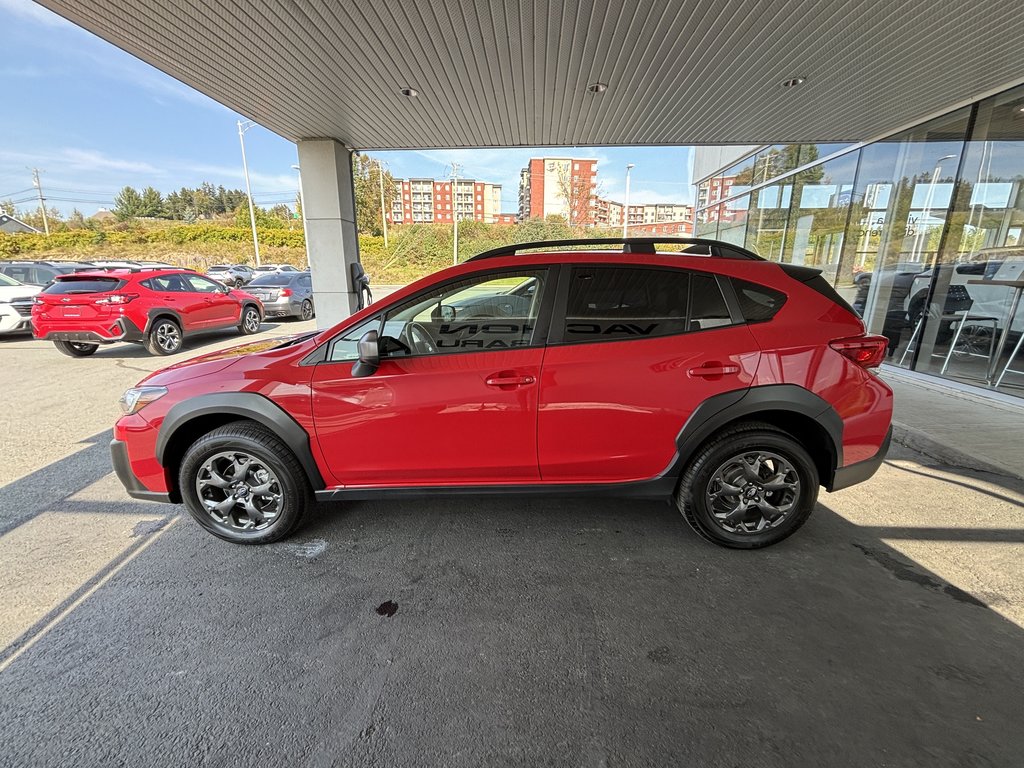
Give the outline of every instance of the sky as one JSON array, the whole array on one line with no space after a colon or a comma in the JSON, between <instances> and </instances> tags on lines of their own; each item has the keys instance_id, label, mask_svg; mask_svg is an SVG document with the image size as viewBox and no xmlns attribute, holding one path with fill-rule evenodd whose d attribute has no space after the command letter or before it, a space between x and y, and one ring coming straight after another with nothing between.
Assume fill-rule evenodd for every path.
<instances>
[{"instance_id":1,"label":"sky","mask_svg":"<svg viewBox=\"0 0 1024 768\"><path fill-rule=\"evenodd\" d=\"M76 207L88 217L101 207L112 207L114 195L126 185L140 189L150 185L164 193L206 182L231 188L245 189L236 121L245 118L29 0L0 0L0 79L6 96L0 114L0 200L23 200L18 209L35 208L31 169L37 168L49 204L66 214ZM626 163L634 163L630 181L630 203L693 202L690 180L692 149L688 147L600 147L596 148L439 150L374 153L397 178L448 176L452 161L460 164L460 176L502 184L502 212L517 212L519 171L533 156L568 156L598 158L599 194L622 201ZM295 200L297 152L294 144L257 125L244 134L254 202L267 207L280 202L291 204Z\"/></svg>"}]
</instances>

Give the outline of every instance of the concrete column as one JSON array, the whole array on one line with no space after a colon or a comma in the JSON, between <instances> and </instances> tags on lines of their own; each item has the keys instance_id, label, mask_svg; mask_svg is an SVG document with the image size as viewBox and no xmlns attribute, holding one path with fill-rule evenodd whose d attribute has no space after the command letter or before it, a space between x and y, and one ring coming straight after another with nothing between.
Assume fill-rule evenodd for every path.
<instances>
[{"instance_id":1,"label":"concrete column","mask_svg":"<svg viewBox=\"0 0 1024 768\"><path fill-rule=\"evenodd\" d=\"M330 327L354 313L358 306L358 297L352 290L351 264L358 263L359 257L352 169L352 153L335 139L309 139L299 141L297 146L301 171L301 192L308 263L311 271L318 328Z\"/></svg>"}]
</instances>

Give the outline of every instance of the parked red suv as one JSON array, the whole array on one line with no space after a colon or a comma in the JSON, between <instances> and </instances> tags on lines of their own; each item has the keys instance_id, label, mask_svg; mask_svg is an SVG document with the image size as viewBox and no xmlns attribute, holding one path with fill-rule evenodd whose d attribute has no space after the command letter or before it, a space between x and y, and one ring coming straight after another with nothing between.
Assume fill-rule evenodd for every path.
<instances>
[{"instance_id":1,"label":"parked red suv","mask_svg":"<svg viewBox=\"0 0 1024 768\"><path fill-rule=\"evenodd\" d=\"M893 393L872 371L885 356L886 338L865 335L864 324L815 269L771 263L735 246L707 240L684 240L682 253L655 252L653 240L632 239L621 252L555 251L556 242L499 248L419 281L328 330L207 355L153 374L125 394L112 448L114 468L131 496L185 504L195 519L214 535L237 543L268 543L293 531L314 500L420 496L441 493L629 496L673 499L698 534L725 547L754 548L776 543L796 530L809 516L821 485L831 492L868 479L881 464L889 444Z\"/></svg>"},{"instance_id":2,"label":"parked red suv","mask_svg":"<svg viewBox=\"0 0 1024 768\"><path fill-rule=\"evenodd\" d=\"M52 341L62 353L79 358L93 354L99 345L122 341L141 342L151 354L168 355L180 351L186 336L195 332L236 327L245 335L257 332L262 321L263 307L259 300L245 292L227 287L190 270L143 267L61 275L36 297L32 312L33 335L37 338Z\"/></svg>"}]
</instances>

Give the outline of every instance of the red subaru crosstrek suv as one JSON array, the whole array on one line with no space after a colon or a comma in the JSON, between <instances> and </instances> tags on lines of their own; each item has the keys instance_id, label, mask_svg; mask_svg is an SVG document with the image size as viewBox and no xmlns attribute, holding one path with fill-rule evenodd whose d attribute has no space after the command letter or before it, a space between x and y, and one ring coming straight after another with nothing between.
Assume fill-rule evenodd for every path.
<instances>
[{"instance_id":1,"label":"red subaru crosstrek suv","mask_svg":"<svg viewBox=\"0 0 1024 768\"><path fill-rule=\"evenodd\" d=\"M557 251L556 246L581 242L529 244L497 249L418 281L328 330L209 354L153 374L125 393L111 448L115 470L132 497L185 504L198 523L220 538L242 543L272 542L294 530L313 501L445 494L590 494L673 499L695 532L724 547L755 548L778 542L804 524L822 486L832 492L871 477L884 459L891 437L892 390L872 372L885 356L886 338L867 335L861 320L815 269L768 262L731 244L683 239L681 252L655 252L653 240L633 239L614 252L593 250Z\"/></svg>"},{"instance_id":2,"label":"red subaru crosstrek suv","mask_svg":"<svg viewBox=\"0 0 1024 768\"><path fill-rule=\"evenodd\" d=\"M61 275L37 296L32 311L33 334L37 339L51 340L62 353L76 357L86 357L97 351L99 345L122 341L142 343L152 355L170 355L182 349L186 336L196 332L237 327L242 334L253 334L259 330L263 315L262 303L249 293L231 288L186 269L140 267Z\"/></svg>"}]
</instances>

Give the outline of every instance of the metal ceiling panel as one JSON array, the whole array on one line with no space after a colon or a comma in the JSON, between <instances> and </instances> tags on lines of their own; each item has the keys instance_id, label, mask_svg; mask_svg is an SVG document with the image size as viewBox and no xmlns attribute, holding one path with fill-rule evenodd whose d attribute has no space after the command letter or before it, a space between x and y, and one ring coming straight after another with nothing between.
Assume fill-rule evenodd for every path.
<instances>
[{"instance_id":1,"label":"metal ceiling panel","mask_svg":"<svg viewBox=\"0 0 1024 768\"><path fill-rule=\"evenodd\" d=\"M1018 43L1024 36L1024 16L1018 4L997 0L860 0L720 0L633 0L625 3L596 0L218 0L40 0L41 4L288 139L333 137L358 150L452 147L821 142L867 140L1024 78ZM596 96L586 89L591 82L607 83L607 91ZM783 89L781 80L805 76L802 86ZM415 99L399 94L406 85L420 92Z\"/></svg>"}]
</instances>

